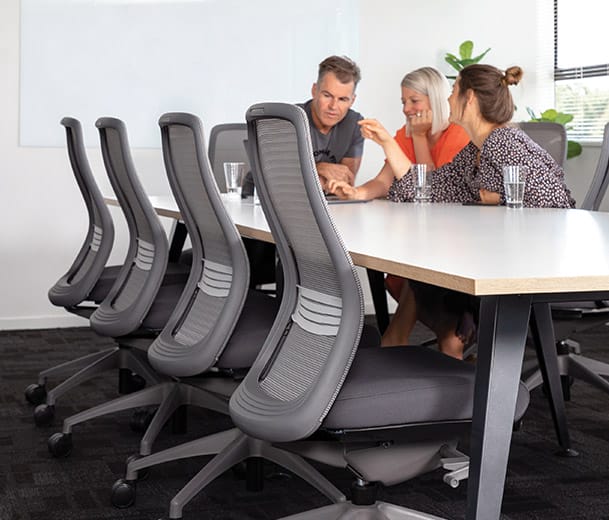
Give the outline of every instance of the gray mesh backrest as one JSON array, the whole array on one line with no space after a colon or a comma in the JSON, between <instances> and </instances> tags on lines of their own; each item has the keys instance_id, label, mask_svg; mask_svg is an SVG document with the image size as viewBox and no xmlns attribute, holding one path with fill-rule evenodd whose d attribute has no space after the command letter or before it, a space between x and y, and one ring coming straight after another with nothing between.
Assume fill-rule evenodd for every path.
<instances>
[{"instance_id":1,"label":"gray mesh backrest","mask_svg":"<svg viewBox=\"0 0 609 520\"><path fill-rule=\"evenodd\" d=\"M581 206L582 209L591 210L598 210L606 193L609 182L609 123L606 123L604 130L603 139L599 158L592 181Z\"/></svg>"},{"instance_id":2,"label":"gray mesh backrest","mask_svg":"<svg viewBox=\"0 0 609 520\"><path fill-rule=\"evenodd\" d=\"M228 123L226 124L219 124L213 127L210 134L208 155L212 170L219 188L222 193L226 192L226 185L223 167L223 162L244 162L246 165L246 172L250 170L249 161L243 142L247 139L247 127L245 123Z\"/></svg>"},{"instance_id":3,"label":"gray mesh backrest","mask_svg":"<svg viewBox=\"0 0 609 520\"><path fill-rule=\"evenodd\" d=\"M110 292L91 317L91 326L98 333L115 337L131 333L140 326L154 300L164 276L168 258L168 242L163 228L137 176L131 155L124 122L114 118L99 118L96 123L100 136L101 148L105 166L112 186L126 220L129 232L129 246L124 264Z\"/></svg>"},{"instance_id":4,"label":"gray mesh backrest","mask_svg":"<svg viewBox=\"0 0 609 520\"><path fill-rule=\"evenodd\" d=\"M249 265L242 241L221 200L205 151L202 124L196 116L182 113L167 113L160 118L163 152L168 178L192 243L193 259L190 276L181 298L167 325L149 349L148 354L151 364L160 371L175 376L189 376L205 371L215 363L228 341L242 311L249 283Z\"/></svg>"},{"instance_id":5,"label":"gray mesh backrest","mask_svg":"<svg viewBox=\"0 0 609 520\"><path fill-rule=\"evenodd\" d=\"M550 122L523 122L518 124L522 130L534 141L547 151L560 166L564 168L567 152L567 137L565 128L562 124Z\"/></svg>"},{"instance_id":6,"label":"gray mesh backrest","mask_svg":"<svg viewBox=\"0 0 609 520\"><path fill-rule=\"evenodd\" d=\"M318 428L331 406L345 378L356 350L363 321L363 307L360 284L351 260L331 220L315 168L307 118L304 111L295 105L269 103L252 106L247 113L249 144L253 162L254 181L259 189L262 205L273 234L284 269L285 282L284 293L278 317L261 353L230 402L231 416L238 427L255 437L272 441L289 441L308 436Z\"/></svg>"},{"instance_id":7,"label":"gray mesh backrest","mask_svg":"<svg viewBox=\"0 0 609 520\"><path fill-rule=\"evenodd\" d=\"M48 295L51 302L55 305L66 307L75 306L86 300L102 273L112 248L114 237L114 228L111 216L89 166L85 151L81 124L78 120L65 116L60 123L65 127L68 153L73 173L86 206L89 220L86 237L74 261L67 272L61 277L49 291Z\"/></svg>"}]
</instances>

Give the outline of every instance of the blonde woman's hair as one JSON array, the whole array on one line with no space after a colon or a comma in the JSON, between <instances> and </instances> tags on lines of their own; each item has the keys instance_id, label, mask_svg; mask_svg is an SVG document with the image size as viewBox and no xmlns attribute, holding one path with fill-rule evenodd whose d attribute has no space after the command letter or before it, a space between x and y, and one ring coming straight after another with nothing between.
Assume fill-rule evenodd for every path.
<instances>
[{"instance_id":1,"label":"blonde woman's hair","mask_svg":"<svg viewBox=\"0 0 609 520\"><path fill-rule=\"evenodd\" d=\"M448 98L450 94L450 86L446 77L433 67L423 67L412 71L405 75L401 83L401 87L409 88L428 97L433 115L432 122L431 133L435 134L444 130L448 127L449 123L448 119L450 111L448 102ZM406 129L407 135L409 135L409 129L407 124Z\"/></svg>"}]
</instances>

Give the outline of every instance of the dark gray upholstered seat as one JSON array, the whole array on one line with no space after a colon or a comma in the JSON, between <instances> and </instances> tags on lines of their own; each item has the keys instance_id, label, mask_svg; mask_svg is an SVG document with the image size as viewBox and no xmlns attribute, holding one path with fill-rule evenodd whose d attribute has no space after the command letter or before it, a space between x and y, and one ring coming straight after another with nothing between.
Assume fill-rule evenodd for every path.
<instances>
[{"instance_id":1,"label":"dark gray upholstered seat","mask_svg":"<svg viewBox=\"0 0 609 520\"><path fill-rule=\"evenodd\" d=\"M125 124L116 118L100 118L96 123L100 136L103 159L112 186L126 220L129 233L129 244L124 264L120 267L115 280L107 295L90 316L90 327L98 334L115 338L117 346L102 353L95 362L77 374L77 381L83 381L106 370L118 369L121 379L120 388L123 393L133 390L133 373L149 383L159 381L160 377L147 362L145 350L130 347L126 341L132 337L148 337L150 342L167 321L181 294L189 272L189 265L177 264L168 272L168 243L164 229L139 180L132 161ZM52 435L49 439L49 449L53 455L66 455L71 451L72 441L71 431L74 425L110 412L115 411L108 402L66 418L63 423L62 433Z\"/></svg>"},{"instance_id":2,"label":"dark gray upholstered seat","mask_svg":"<svg viewBox=\"0 0 609 520\"><path fill-rule=\"evenodd\" d=\"M114 228L112 218L90 168L84 145L81 123L72 117L64 117L60 122L65 128L67 149L72 171L86 206L88 217L87 233L81 247L68 271L49 289L48 296L52 304L63 307L68 311L79 316L88 318L109 292L120 270L120 266L105 267L113 246ZM105 355L101 352L83 356L44 370L39 373L37 383L29 386L26 390L26 397L31 404L41 405L35 412L34 417L37 424L48 424L54 417L54 404L59 397L81 381L77 374ZM63 382L58 384L47 393L47 380L70 374Z\"/></svg>"}]
</instances>

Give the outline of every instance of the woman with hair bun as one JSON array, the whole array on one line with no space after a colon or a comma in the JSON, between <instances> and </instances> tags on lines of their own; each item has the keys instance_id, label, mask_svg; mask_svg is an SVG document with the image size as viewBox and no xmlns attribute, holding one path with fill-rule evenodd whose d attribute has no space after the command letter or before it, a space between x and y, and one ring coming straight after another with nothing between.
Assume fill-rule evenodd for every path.
<instances>
[{"instance_id":1,"label":"woman with hair bun","mask_svg":"<svg viewBox=\"0 0 609 520\"><path fill-rule=\"evenodd\" d=\"M524 207L572 208L576 205L565 184L563 168L552 159L549 153L533 141L521 130L509 124L514 114L514 103L508 87L518 84L524 73L519 66L510 67L504 72L490 65L476 64L465 67L460 71L448 100L450 107L450 121L462 127L471 140L450 162L432 172L432 202L445 202L501 204L505 202L502 173L503 165L520 165L528 168L529 173L525 186ZM436 333L441 352L461 359L464 347L475 341L477 308L477 299L464 294L415 281L409 281L403 285L398 308L390 325L383 337L383 345L405 345L416 320L420 320ZM381 145L395 177L388 194L388 199L401 202L414 200L414 188L411 177L407 175L412 163L378 121L368 119L360 122L363 136Z\"/></svg>"}]
</instances>

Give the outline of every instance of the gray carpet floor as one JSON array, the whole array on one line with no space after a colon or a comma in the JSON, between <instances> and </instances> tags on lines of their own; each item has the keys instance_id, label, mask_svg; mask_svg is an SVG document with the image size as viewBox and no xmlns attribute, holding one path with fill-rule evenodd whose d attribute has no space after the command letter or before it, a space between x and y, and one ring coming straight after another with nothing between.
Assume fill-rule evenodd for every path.
<instances>
[{"instance_id":1,"label":"gray carpet floor","mask_svg":"<svg viewBox=\"0 0 609 520\"><path fill-rule=\"evenodd\" d=\"M40 370L64 361L111 345L110 340L97 337L86 328L61 329L0 332L0 520L145 520L166 517L169 501L209 458L205 457L166 464L152 469L148 477L137 484L137 503L129 509L117 510L110 503L110 490L114 481L123 475L126 458L137 450L139 436L129 428L130 412L97 419L75 427L73 435L74 449L69 458L55 459L47 451L47 437L61 428L61 418L116 396L116 376L109 374L100 376L66 395L57 404L55 425L37 429L32 420L33 407L24 400L23 389L35 380ZM609 519L609 396L579 380L572 385L572 397L566 406L573 446L581 454L575 458L562 458L555 455L557 443L546 401L541 389L535 390L521 429L513 435L502 513L502 520L534 520L541 519L590 520ZM326 499L304 482L270 464L265 464L265 488L260 492L248 492L238 471L228 472L217 479L185 508L183 519L261 520L277 518L329 503ZM452 520L464 518L467 483L454 490L442 482L442 471L437 471L382 490L382 499ZM154 447L159 449L231 426L225 416L200 410L189 412L188 433L176 435L166 428ZM602 325L570 334L588 355L609 362L609 328ZM351 478L345 470L321 467L321 471L347 494ZM583 325L582 321L562 324L563 332Z\"/></svg>"}]
</instances>

